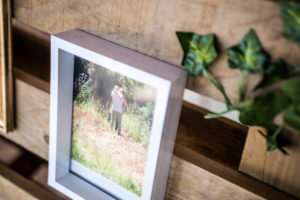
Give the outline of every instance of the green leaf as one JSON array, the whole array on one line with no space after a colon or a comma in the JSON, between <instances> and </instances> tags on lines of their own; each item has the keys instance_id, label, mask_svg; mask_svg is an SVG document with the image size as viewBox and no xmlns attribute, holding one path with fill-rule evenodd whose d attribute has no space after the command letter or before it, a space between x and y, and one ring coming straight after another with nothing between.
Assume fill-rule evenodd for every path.
<instances>
[{"instance_id":1,"label":"green leaf","mask_svg":"<svg viewBox=\"0 0 300 200\"><path fill-rule=\"evenodd\" d=\"M227 52L229 67L234 69L238 69L242 71L246 71L252 73L260 73L262 70L265 63L267 59L267 56L262 48L256 35L254 30L250 29L245 35L243 39L236 45L227 49Z\"/></svg>"},{"instance_id":2,"label":"green leaf","mask_svg":"<svg viewBox=\"0 0 300 200\"><path fill-rule=\"evenodd\" d=\"M283 118L286 124L300 131L300 105L292 105L287 109L285 110Z\"/></svg>"},{"instance_id":3,"label":"green leaf","mask_svg":"<svg viewBox=\"0 0 300 200\"><path fill-rule=\"evenodd\" d=\"M283 110L289 106L290 100L283 92L279 91L274 91L264 95L258 96L256 98L245 101L235 105L230 108L235 109L240 112L239 118L240 122L246 125L253 126L262 126L269 129L273 128L273 121L277 114L278 115Z\"/></svg>"},{"instance_id":4,"label":"green leaf","mask_svg":"<svg viewBox=\"0 0 300 200\"><path fill-rule=\"evenodd\" d=\"M296 2L286 1L281 0L283 1L280 1L280 9L283 22L283 35L288 39L294 42L299 45L300 43L300 3Z\"/></svg>"},{"instance_id":5,"label":"green leaf","mask_svg":"<svg viewBox=\"0 0 300 200\"><path fill-rule=\"evenodd\" d=\"M282 90L285 94L287 96L291 99L293 103L300 104L300 77L296 77L294 78L289 80L284 83L282 87Z\"/></svg>"},{"instance_id":6,"label":"green leaf","mask_svg":"<svg viewBox=\"0 0 300 200\"><path fill-rule=\"evenodd\" d=\"M291 74L292 69L282 60L280 59L278 59L269 64L265 70L264 69L262 81L254 88L257 89L273 84L278 82L289 77Z\"/></svg>"},{"instance_id":7,"label":"green leaf","mask_svg":"<svg viewBox=\"0 0 300 200\"><path fill-rule=\"evenodd\" d=\"M203 70L204 69L214 61L218 55L216 50L215 47L215 39L214 34L200 35L193 33L180 32L176 32L176 33L181 45L184 52L184 56L182 62L182 64L187 70L191 75L196 76L200 74Z\"/></svg>"}]
</instances>

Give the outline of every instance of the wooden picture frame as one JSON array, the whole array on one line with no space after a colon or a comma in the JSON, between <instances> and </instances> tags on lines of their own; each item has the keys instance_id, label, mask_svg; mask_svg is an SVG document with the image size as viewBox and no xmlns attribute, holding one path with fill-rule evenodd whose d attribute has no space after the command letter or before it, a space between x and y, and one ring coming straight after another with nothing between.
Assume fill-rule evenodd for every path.
<instances>
[{"instance_id":1,"label":"wooden picture frame","mask_svg":"<svg viewBox=\"0 0 300 200\"><path fill-rule=\"evenodd\" d=\"M1 0L0 7L0 66L0 75L1 79L0 86L0 131L6 133L13 129L13 115L14 111L13 110L13 91L12 68L12 41L11 18L11 0Z\"/></svg>"},{"instance_id":2,"label":"wooden picture frame","mask_svg":"<svg viewBox=\"0 0 300 200\"><path fill-rule=\"evenodd\" d=\"M51 36L51 77L50 100L50 126L49 165L48 184L59 191L73 199L128 199L132 200L147 199L164 199L165 192L173 150L182 103L183 95L188 73L184 69L158 60L97 37L78 30L72 30ZM96 69L104 69L110 72L137 82L148 87L154 88L155 92L153 115L147 147L145 167L142 179L142 189L140 193L136 193L103 174L97 173L81 163L77 162L73 156L74 121L75 117L74 90L75 74L74 70L77 56L78 57L96 65ZM113 137L119 137L117 134Z\"/></svg>"}]
</instances>

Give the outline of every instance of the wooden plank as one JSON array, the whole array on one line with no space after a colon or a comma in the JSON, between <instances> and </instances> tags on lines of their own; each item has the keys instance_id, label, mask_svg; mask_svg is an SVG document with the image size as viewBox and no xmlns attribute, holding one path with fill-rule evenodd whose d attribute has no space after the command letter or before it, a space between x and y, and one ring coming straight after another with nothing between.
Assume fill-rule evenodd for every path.
<instances>
[{"instance_id":1,"label":"wooden plank","mask_svg":"<svg viewBox=\"0 0 300 200\"><path fill-rule=\"evenodd\" d=\"M20 199L20 196L22 200L37 200L37 198L36 198L21 188L17 186L13 183L6 179L2 176L0 176L0 194L1 192L0 200L11 200Z\"/></svg>"},{"instance_id":2,"label":"wooden plank","mask_svg":"<svg viewBox=\"0 0 300 200\"><path fill-rule=\"evenodd\" d=\"M240 172L229 167L223 165L200 154L190 149L179 144L175 144L174 155L175 155L191 163L220 177L243 188L260 196L267 199L276 199L293 200L298 199L286 193L276 189L273 187L263 183Z\"/></svg>"},{"instance_id":3,"label":"wooden plank","mask_svg":"<svg viewBox=\"0 0 300 200\"><path fill-rule=\"evenodd\" d=\"M48 157L48 143L49 103L49 94L34 87L24 82L17 79L16 82L16 88L17 119L18 125L16 130L4 136L17 143L45 159ZM238 193L244 190L243 188L265 198L281 197L287 200L293 198L272 188L246 176L229 167L224 166L224 165L200 155L196 148L194 148L187 143L186 146L182 145L177 141L175 146L174 155L185 160L185 164L182 164L184 170L182 172L174 172L170 177L175 185L171 184L173 188L170 192L170 198L176 199L181 198L179 191L178 196L175 195L179 190L191 197L196 198L198 194L196 190L199 190L198 183L201 185L205 183L207 179L200 179L195 183L194 188L190 188L190 193L183 188L179 189L185 184L181 180L177 180L177 178L189 176L186 171L190 167L184 167L185 165L189 165L189 162L201 167L205 170L209 171L226 180L234 185L239 185L240 189L233 189ZM214 196L215 190L211 190L207 192L213 200ZM214 189L214 185L219 183L218 178L216 181L211 183L210 187ZM200 170L196 173L200 173L195 177L201 177L202 171ZM182 134L179 129L178 134ZM192 178L190 181L195 182ZM200 184L200 180L204 182ZM179 186L174 186L179 183ZM205 190L203 190L203 195Z\"/></svg>"},{"instance_id":4,"label":"wooden plank","mask_svg":"<svg viewBox=\"0 0 300 200\"><path fill-rule=\"evenodd\" d=\"M62 199L51 193L42 187L27 179L12 170L6 166L0 163L0 192L1 196L0 199L11 200L19 199L24 200L42 199L45 200L55 200Z\"/></svg>"},{"instance_id":5,"label":"wooden plank","mask_svg":"<svg viewBox=\"0 0 300 200\"><path fill-rule=\"evenodd\" d=\"M1 99L0 108L0 121L3 122L3 107L4 107L3 103L4 103L2 99L3 99L2 89L3 79L4 74L3 67L5 67L5 49L4 40L5 42L4 35L4 18L3 5L3 1L1 1L0 4L0 12L1 10L0 19L0 54L0 79L1 77L0 86L1 90L0 95L0 101Z\"/></svg>"},{"instance_id":6,"label":"wooden plank","mask_svg":"<svg viewBox=\"0 0 300 200\"><path fill-rule=\"evenodd\" d=\"M188 148L194 151L202 154L209 158L219 162L229 167L237 169L239 165L242 152L244 147L244 143L246 138L247 128L241 125L225 119L211 120L204 119L202 112L206 112L203 109L199 111L199 107L193 105L186 102L185 101L182 110L176 139L176 143Z\"/></svg>"},{"instance_id":7,"label":"wooden plank","mask_svg":"<svg viewBox=\"0 0 300 200\"><path fill-rule=\"evenodd\" d=\"M1 148L0 153L1 151L0 158L0 162L6 165L10 165L17 159L22 155L22 152L20 148L16 147L14 147L16 146L7 142L2 138L0 136L0 146Z\"/></svg>"},{"instance_id":8,"label":"wooden plank","mask_svg":"<svg viewBox=\"0 0 300 200\"><path fill-rule=\"evenodd\" d=\"M250 28L255 28L263 46L273 58L282 58L294 65L300 65L300 47L282 37L282 22L277 1L253 0L249 1L239 0L175 0L171 2L167 0L154 0L148 1L124 0L110 1L102 0L98 1L90 0L83 1L73 0L45 0L41 1L23 0L14 0L14 14L17 19L40 30L50 33L55 33L71 29L78 28L138 51L174 64L180 65L182 57L182 51L174 31L191 31L203 34L213 32L217 35L220 53L219 57L209 69L218 82L222 83L230 99L237 99L239 71L229 69L226 56L225 49L238 42ZM187 88L220 101L222 101L222 97L208 81L201 77L190 77ZM245 87L248 93L258 80L258 76L252 76Z\"/></svg>"},{"instance_id":9,"label":"wooden plank","mask_svg":"<svg viewBox=\"0 0 300 200\"><path fill-rule=\"evenodd\" d=\"M14 74L16 78L24 77L28 77L25 81L48 92L50 88L49 86L50 78L50 35L39 31L19 22L17 20L13 20L13 47L13 56ZM21 71L17 69L23 69ZM40 79L40 81L36 79Z\"/></svg>"},{"instance_id":10,"label":"wooden plank","mask_svg":"<svg viewBox=\"0 0 300 200\"><path fill-rule=\"evenodd\" d=\"M43 158L47 160L48 156L48 146L49 124L49 94L37 89L30 85L16 79L16 118L17 122L16 127L14 131L8 133L5 137L19 144L25 148L29 150Z\"/></svg>"},{"instance_id":11,"label":"wooden plank","mask_svg":"<svg viewBox=\"0 0 300 200\"><path fill-rule=\"evenodd\" d=\"M0 125L1 131L5 133L13 128L13 95L12 74L12 44L11 21L11 14L12 16L11 1L9 0L1 0L0 3L0 119L1 123Z\"/></svg>"},{"instance_id":12,"label":"wooden plank","mask_svg":"<svg viewBox=\"0 0 300 200\"><path fill-rule=\"evenodd\" d=\"M195 200L204 199L208 200L227 199L237 200L241 199L246 200L260 200L265 199L242 188L239 186L231 183L207 171L180 158L173 156L171 166L166 194L166 199L175 200L184 199Z\"/></svg>"},{"instance_id":13,"label":"wooden plank","mask_svg":"<svg viewBox=\"0 0 300 200\"><path fill-rule=\"evenodd\" d=\"M168 184L165 199L169 200L182 199L216 199L214 200L231 198L232 199L264 199L257 195L244 189L237 185L229 182L207 171L176 156L173 156L169 176ZM12 189L5 187L4 196L8 196L8 199L19 199L21 194L20 194L19 190L23 191L27 194L34 199L33 195L43 193L40 187L41 186L50 192L53 192L54 194L49 193L49 195L56 195L61 199L66 199L66 197L50 188L47 184L48 167L47 162L42 162L28 177L30 176L31 180L26 179L20 176L10 169L5 166L0 164L0 177L2 172L8 178L4 180L0 179L0 186L6 184L7 180L12 183L11 184ZM10 146L10 148L19 148L5 140L1 139L3 146ZM19 184L24 182L31 187L22 188L24 186ZM26 163L29 161L24 158L22 162ZM23 154L28 154L28 152L23 149ZM30 181L33 181L39 185L36 185ZM32 187L36 190L32 193ZM3 149L1 149L0 151L2 155ZM23 163L19 163L20 167ZM19 179L22 179L21 183Z\"/></svg>"},{"instance_id":14,"label":"wooden plank","mask_svg":"<svg viewBox=\"0 0 300 200\"><path fill-rule=\"evenodd\" d=\"M300 172L299 168L300 164L300 141L299 132L289 129L283 133L283 139L290 144L285 148L290 155L284 155L280 152L278 150L270 152L265 152L265 139L261 135L257 133L256 128L250 128L246 142L246 145L244 150L240 167L241 171L262 181L280 189L300 198Z\"/></svg>"},{"instance_id":15,"label":"wooden plank","mask_svg":"<svg viewBox=\"0 0 300 200\"><path fill-rule=\"evenodd\" d=\"M261 128L257 127L250 127L249 130L245 144L243 152L241 161L239 166L239 170L246 173L251 176L259 180L263 179L264 172L264 168L266 157L266 140L262 136L257 133L258 129L259 129L266 133L266 131Z\"/></svg>"}]
</instances>

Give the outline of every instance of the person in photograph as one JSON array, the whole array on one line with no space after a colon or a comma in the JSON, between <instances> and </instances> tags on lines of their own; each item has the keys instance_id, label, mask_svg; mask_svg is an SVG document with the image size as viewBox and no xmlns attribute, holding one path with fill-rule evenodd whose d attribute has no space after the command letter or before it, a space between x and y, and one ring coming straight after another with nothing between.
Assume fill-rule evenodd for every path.
<instances>
[{"instance_id":1,"label":"person in photograph","mask_svg":"<svg viewBox=\"0 0 300 200\"><path fill-rule=\"evenodd\" d=\"M116 130L117 130L119 135L121 135L122 118L123 108L128 105L125 99L125 94L124 89L120 88L116 85L113 89L111 93L112 105L111 112L111 116L110 127L113 128L116 123Z\"/></svg>"}]
</instances>

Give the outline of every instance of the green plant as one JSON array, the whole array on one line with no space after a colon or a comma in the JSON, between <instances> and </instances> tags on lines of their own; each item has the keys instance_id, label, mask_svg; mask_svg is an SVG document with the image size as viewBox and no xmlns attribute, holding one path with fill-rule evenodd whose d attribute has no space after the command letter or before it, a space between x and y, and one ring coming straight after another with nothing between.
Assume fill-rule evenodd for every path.
<instances>
[{"instance_id":1,"label":"green plant","mask_svg":"<svg viewBox=\"0 0 300 200\"><path fill-rule=\"evenodd\" d=\"M211 84L213 84L216 89L221 93L224 99L225 103L228 109L230 102L225 92L221 86L215 82L208 72L207 73L206 67L212 63L216 59L218 55L215 46L215 38L214 34L200 35L194 33L176 32L178 38L181 44L182 48L184 52L184 56L182 62L182 64L187 70L191 75L196 76L203 73L204 77L209 80Z\"/></svg>"},{"instance_id":2,"label":"green plant","mask_svg":"<svg viewBox=\"0 0 300 200\"><path fill-rule=\"evenodd\" d=\"M280 9L283 22L283 35L288 39L296 43L296 44L300 44L300 4L296 2L287 1L285 0L281 0L280 3Z\"/></svg>"},{"instance_id":3,"label":"green plant","mask_svg":"<svg viewBox=\"0 0 300 200\"><path fill-rule=\"evenodd\" d=\"M270 151L277 149L286 154L286 152L278 141L278 136L287 124L300 132L300 79L299 75L300 67L294 67L290 66L284 61L280 59L272 61L262 47L254 30L250 29L239 43L231 47L226 50L229 67L233 69L239 69L241 73L238 89L238 102L234 105L229 104L229 100L224 90L207 76L206 68L218 55L211 49L215 49L212 39L208 39L205 37L213 37L213 33L205 36L189 33L184 33L176 32L184 52L182 64L193 76L198 75L202 72L221 93L223 96L228 109L220 113L213 113L205 115L206 119L216 118L235 110L240 112L239 119L241 123L250 126L261 126L268 129L270 135L264 135L260 130L259 132L266 138L267 150ZM280 1L280 7L284 24L283 35L298 44L300 43L300 3ZM248 73L261 74L262 78L261 82L254 88L255 90L267 87L278 83L279 82L284 82L284 84L266 92L246 100L243 97L243 86L244 78ZM277 129L273 121L281 112L283 115L283 122ZM201 38L205 38L212 42L198 42ZM207 56L209 62L203 62Z\"/></svg>"},{"instance_id":4,"label":"green plant","mask_svg":"<svg viewBox=\"0 0 300 200\"><path fill-rule=\"evenodd\" d=\"M238 102L241 102L243 99L242 89L245 75L249 73L261 73L263 69L264 64L266 63L267 57L266 53L264 52L253 29L250 29L245 35L243 39L236 45L232 47L231 47L226 50L228 59L229 67L233 69L238 69L241 71L241 75L239 83L239 93Z\"/></svg>"}]
</instances>

